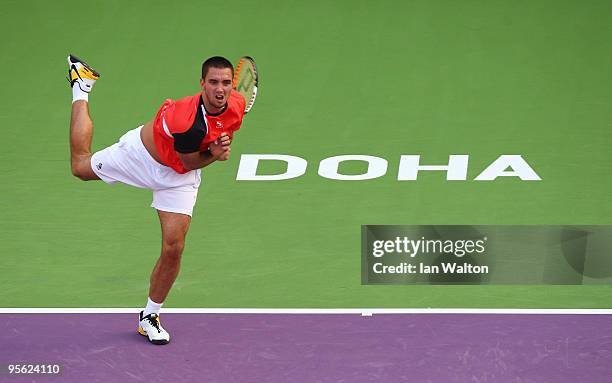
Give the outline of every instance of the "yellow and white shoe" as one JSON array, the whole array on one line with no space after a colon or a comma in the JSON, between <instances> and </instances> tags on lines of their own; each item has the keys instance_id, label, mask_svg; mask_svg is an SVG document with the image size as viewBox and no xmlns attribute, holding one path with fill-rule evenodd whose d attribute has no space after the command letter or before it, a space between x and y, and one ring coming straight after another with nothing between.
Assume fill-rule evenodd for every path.
<instances>
[{"instance_id":1,"label":"yellow and white shoe","mask_svg":"<svg viewBox=\"0 0 612 383\"><path fill-rule=\"evenodd\" d=\"M69 55L67 59L68 60L69 70L67 78L72 88L76 83L82 91L88 93L91 91L94 84L100 78L100 74L86 63L74 55Z\"/></svg>"},{"instance_id":2,"label":"yellow and white shoe","mask_svg":"<svg viewBox=\"0 0 612 383\"><path fill-rule=\"evenodd\" d=\"M164 345L170 342L170 336L168 332L162 327L160 322L159 315L154 313L148 315L143 317L144 310L140 312L139 319L138 333L144 336L147 336L150 342L157 345Z\"/></svg>"}]
</instances>

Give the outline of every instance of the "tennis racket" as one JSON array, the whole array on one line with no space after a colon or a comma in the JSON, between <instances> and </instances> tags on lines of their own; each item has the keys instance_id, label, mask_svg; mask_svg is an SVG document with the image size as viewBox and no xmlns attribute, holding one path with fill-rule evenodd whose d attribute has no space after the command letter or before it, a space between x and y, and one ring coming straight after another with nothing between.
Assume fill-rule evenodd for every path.
<instances>
[{"instance_id":1,"label":"tennis racket","mask_svg":"<svg viewBox=\"0 0 612 383\"><path fill-rule=\"evenodd\" d=\"M258 75L254 59L248 56L242 56L235 69L232 86L234 90L242 94L246 102L245 114L249 112L253 106L257 95L258 83Z\"/></svg>"}]
</instances>

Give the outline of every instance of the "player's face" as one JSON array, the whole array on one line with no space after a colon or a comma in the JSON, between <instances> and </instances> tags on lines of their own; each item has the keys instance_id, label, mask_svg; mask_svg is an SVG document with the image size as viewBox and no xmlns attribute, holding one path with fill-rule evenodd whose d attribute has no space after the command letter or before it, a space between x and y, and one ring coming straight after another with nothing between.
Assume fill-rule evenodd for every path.
<instances>
[{"instance_id":1,"label":"player's face","mask_svg":"<svg viewBox=\"0 0 612 383\"><path fill-rule=\"evenodd\" d=\"M228 101L232 87L232 70L229 68L215 68L213 67L208 69L208 71L204 79L201 79L203 98L206 108L211 112L220 111Z\"/></svg>"}]
</instances>

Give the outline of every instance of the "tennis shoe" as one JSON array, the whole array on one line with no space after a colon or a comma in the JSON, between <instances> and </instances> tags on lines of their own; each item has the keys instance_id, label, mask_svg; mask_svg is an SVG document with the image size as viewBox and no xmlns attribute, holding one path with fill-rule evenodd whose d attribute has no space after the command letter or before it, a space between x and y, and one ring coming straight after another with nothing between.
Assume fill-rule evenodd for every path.
<instances>
[{"instance_id":1,"label":"tennis shoe","mask_svg":"<svg viewBox=\"0 0 612 383\"><path fill-rule=\"evenodd\" d=\"M168 332L161 326L160 320L158 314L152 313L146 316L143 316L144 310L140 312L139 319L138 333L144 336L148 337L149 341L154 344L159 345L164 345L170 342L170 336Z\"/></svg>"},{"instance_id":2,"label":"tennis shoe","mask_svg":"<svg viewBox=\"0 0 612 383\"><path fill-rule=\"evenodd\" d=\"M88 93L91 91L94 84L100 78L100 74L86 63L77 57L70 54L67 59L69 67L68 75L67 79L71 87L74 87L76 83L82 91Z\"/></svg>"}]
</instances>

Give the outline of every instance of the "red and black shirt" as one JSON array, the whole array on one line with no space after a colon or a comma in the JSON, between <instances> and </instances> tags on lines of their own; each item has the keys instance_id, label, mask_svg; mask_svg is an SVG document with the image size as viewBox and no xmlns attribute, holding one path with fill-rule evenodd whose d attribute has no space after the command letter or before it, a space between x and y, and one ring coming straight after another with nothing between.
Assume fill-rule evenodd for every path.
<instances>
[{"instance_id":1,"label":"red and black shirt","mask_svg":"<svg viewBox=\"0 0 612 383\"><path fill-rule=\"evenodd\" d=\"M225 109L218 114L208 114L204 106L201 93L176 100L167 99L160 108L154 121L153 132L155 143L162 163L172 168L177 172L182 174L189 171L183 165L177 153L188 153L199 152L208 150L209 145L218 138L224 132L232 138L235 131L239 130L244 116L245 101L242 95L232 90Z\"/></svg>"}]
</instances>

